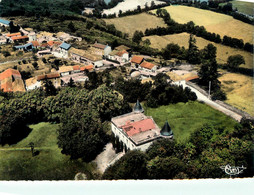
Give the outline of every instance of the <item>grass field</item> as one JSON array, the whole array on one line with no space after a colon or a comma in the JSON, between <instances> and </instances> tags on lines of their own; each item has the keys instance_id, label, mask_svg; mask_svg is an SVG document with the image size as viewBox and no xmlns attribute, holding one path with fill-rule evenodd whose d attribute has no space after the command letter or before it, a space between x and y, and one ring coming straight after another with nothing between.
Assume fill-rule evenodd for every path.
<instances>
[{"instance_id":1,"label":"grass field","mask_svg":"<svg viewBox=\"0 0 254 195\"><path fill-rule=\"evenodd\" d=\"M108 24L114 24L117 30L119 30L125 33L128 33L131 38L136 30L144 32L147 28L156 28L157 26L162 27L166 27L166 25L162 19L152 15L144 13L141 13L141 14L123 17L111 19L104 19L104 21Z\"/></svg>"},{"instance_id":2,"label":"grass field","mask_svg":"<svg viewBox=\"0 0 254 195\"><path fill-rule=\"evenodd\" d=\"M227 15L214 12L208 10L204 10L192 7L182 6L169 6L164 8L165 9L170 13L172 19L179 23L186 23L190 21L193 21L196 25L200 25L204 26L207 30L209 32L213 32L219 34L223 37L225 35L236 38L242 39L245 41L243 42L248 42L252 43L253 30L253 26L235 19L232 17ZM156 9L151 12L156 13Z\"/></svg>"},{"instance_id":3,"label":"grass field","mask_svg":"<svg viewBox=\"0 0 254 195\"><path fill-rule=\"evenodd\" d=\"M190 102L186 103L182 103L172 104L167 106L163 106L156 108L145 108L145 114L149 116L151 115L160 128L163 126L167 119L174 133L174 137L177 141L184 142L189 138L190 134L201 127L205 124L210 123L208 124L213 124L217 126L225 126L230 132L236 123L235 121L222 113L204 104L197 102Z\"/></svg>"},{"instance_id":4,"label":"grass field","mask_svg":"<svg viewBox=\"0 0 254 195\"><path fill-rule=\"evenodd\" d=\"M57 135L56 131L58 127L58 124L42 123L37 124L28 126L33 130L28 137L24 139L15 145L11 146L0 147L0 180L73 180L76 173L81 172L86 173L91 179L91 173L94 169L94 165L85 163L79 160L70 160L69 156L63 155L57 145ZM40 151L39 155L32 157L30 147L27 145L31 142L34 142L35 146L35 151Z\"/></svg>"},{"instance_id":5,"label":"grass field","mask_svg":"<svg viewBox=\"0 0 254 195\"><path fill-rule=\"evenodd\" d=\"M233 0L235 1L230 1L231 4L232 2L233 8L237 8L238 11L249 15L254 15L253 11L254 7L254 3L243 1L237 1ZM227 3L222 3L219 5L223 5Z\"/></svg>"},{"instance_id":6,"label":"grass field","mask_svg":"<svg viewBox=\"0 0 254 195\"><path fill-rule=\"evenodd\" d=\"M227 98L226 103L230 104L248 113L253 116L254 116L254 108L253 104L254 100L253 95L253 78L239 74L232 73L228 73L219 78L219 81L220 79L222 85L222 89L226 92L227 96Z\"/></svg>"},{"instance_id":7,"label":"grass field","mask_svg":"<svg viewBox=\"0 0 254 195\"><path fill-rule=\"evenodd\" d=\"M196 39L196 43L199 49L203 49L204 47L210 43L217 47L217 62L220 63L225 63L227 62L227 58L232 55L238 54L242 55L245 59L246 64L241 66L247 68L253 68L253 56L251 53L244 51L236 49L219 44L214 43L206 40L200 37L195 37ZM187 33L179 33L181 34L176 34L163 36L159 36L155 35L156 36L151 36L143 37L143 40L148 39L149 39L151 43L151 47L160 49L165 48L167 44L172 43L178 44L181 46L185 46L183 47L188 48L189 34Z\"/></svg>"}]
</instances>

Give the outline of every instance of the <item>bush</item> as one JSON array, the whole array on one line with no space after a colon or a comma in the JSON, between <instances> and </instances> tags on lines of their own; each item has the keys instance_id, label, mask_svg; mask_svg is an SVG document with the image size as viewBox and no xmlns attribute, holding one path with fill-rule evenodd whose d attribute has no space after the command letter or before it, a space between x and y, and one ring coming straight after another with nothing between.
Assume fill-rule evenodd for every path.
<instances>
[{"instance_id":1,"label":"bush","mask_svg":"<svg viewBox=\"0 0 254 195\"><path fill-rule=\"evenodd\" d=\"M2 51L2 55L3 53L4 57L7 57L11 55L10 52L6 51Z\"/></svg>"},{"instance_id":2,"label":"bush","mask_svg":"<svg viewBox=\"0 0 254 195\"><path fill-rule=\"evenodd\" d=\"M219 100L223 101L227 99L226 94L221 90L216 90L212 95L212 100Z\"/></svg>"}]
</instances>

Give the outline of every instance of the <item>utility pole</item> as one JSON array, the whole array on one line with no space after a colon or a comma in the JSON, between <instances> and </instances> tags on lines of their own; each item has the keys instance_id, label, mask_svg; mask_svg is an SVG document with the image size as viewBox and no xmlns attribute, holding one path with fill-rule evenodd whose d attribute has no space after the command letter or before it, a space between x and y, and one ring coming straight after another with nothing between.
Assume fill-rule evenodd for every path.
<instances>
[{"instance_id":1,"label":"utility pole","mask_svg":"<svg viewBox=\"0 0 254 195\"><path fill-rule=\"evenodd\" d=\"M211 81L209 81L209 92L208 97L210 100L211 88Z\"/></svg>"}]
</instances>

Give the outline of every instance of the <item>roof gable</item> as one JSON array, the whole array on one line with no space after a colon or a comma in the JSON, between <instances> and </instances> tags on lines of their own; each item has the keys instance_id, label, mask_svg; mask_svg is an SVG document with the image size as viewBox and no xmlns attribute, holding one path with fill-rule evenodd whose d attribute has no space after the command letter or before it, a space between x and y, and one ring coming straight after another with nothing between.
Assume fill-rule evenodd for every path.
<instances>
[{"instance_id":1,"label":"roof gable","mask_svg":"<svg viewBox=\"0 0 254 195\"><path fill-rule=\"evenodd\" d=\"M132 63L135 63L140 64L143 60L144 58L141 56L133 56L131 60Z\"/></svg>"},{"instance_id":2,"label":"roof gable","mask_svg":"<svg viewBox=\"0 0 254 195\"><path fill-rule=\"evenodd\" d=\"M140 66L147 69L152 69L155 65L149 62L144 61Z\"/></svg>"},{"instance_id":3,"label":"roof gable","mask_svg":"<svg viewBox=\"0 0 254 195\"><path fill-rule=\"evenodd\" d=\"M16 77L20 77L21 79L21 75L19 71L18 70L10 69L10 68L4 71L5 72L0 73L0 80L2 80L9 77L13 76Z\"/></svg>"}]
</instances>

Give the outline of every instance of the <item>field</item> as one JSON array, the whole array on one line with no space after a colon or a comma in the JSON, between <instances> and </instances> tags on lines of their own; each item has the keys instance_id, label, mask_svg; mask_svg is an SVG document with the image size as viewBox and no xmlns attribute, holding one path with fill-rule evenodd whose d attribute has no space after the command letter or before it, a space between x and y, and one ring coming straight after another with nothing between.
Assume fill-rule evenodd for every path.
<instances>
[{"instance_id":1,"label":"field","mask_svg":"<svg viewBox=\"0 0 254 195\"><path fill-rule=\"evenodd\" d=\"M207 44L211 43L215 46L217 47L217 59L218 63L226 63L229 56L238 54L242 55L245 59L245 65L241 66L247 68L252 68L253 66L253 55L250 53L245 51L239 50L229 47L219 44L214 43L206 40L200 37L195 37L196 39L196 43L199 49L203 49ZM182 47L183 46L188 49L189 34L187 33L179 33L181 34L177 34L162 36L156 36L158 35L153 36L143 37L143 40L148 39L149 39L151 43L151 47L160 49L165 48L167 44L172 43L178 44Z\"/></svg>"},{"instance_id":2,"label":"field","mask_svg":"<svg viewBox=\"0 0 254 195\"><path fill-rule=\"evenodd\" d=\"M253 11L254 7L254 3L243 1L234 1L236 0L229 2L232 3L233 7L233 8L237 8L238 11L249 15L254 15ZM219 5L223 5L227 3L222 3Z\"/></svg>"},{"instance_id":3,"label":"field","mask_svg":"<svg viewBox=\"0 0 254 195\"><path fill-rule=\"evenodd\" d=\"M24 139L18 143L12 146L8 146L0 147L0 180L73 180L76 173L81 172L86 173L89 179L91 177L91 172L94 168L92 164L83 163L82 161L78 160L70 160L68 156L63 155L57 145L57 134L56 129L58 128L58 124L42 123L37 124L29 126L32 130L28 137ZM27 145L31 142L34 142L35 146L35 151L39 151L39 155L32 157L30 147Z\"/></svg>"},{"instance_id":4,"label":"field","mask_svg":"<svg viewBox=\"0 0 254 195\"><path fill-rule=\"evenodd\" d=\"M178 141L183 142L187 141L191 133L198 129L207 123L226 127L229 131L232 130L236 122L232 119L220 112L204 104L197 102L190 102L186 103L171 104L167 106L163 106L156 108L145 108L145 114L149 116L151 115L160 128L163 126L166 120L168 121L171 127L174 134L174 138Z\"/></svg>"},{"instance_id":5,"label":"field","mask_svg":"<svg viewBox=\"0 0 254 195\"><path fill-rule=\"evenodd\" d=\"M196 25L200 25L204 26L207 30L209 32L213 32L221 35L222 38L225 35L235 38L243 39L245 41L243 42L248 42L252 43L253 30L253 26L240 21L235 19L233 19L233 17L227 15L214 12L191 7L183 6L168 6L170 7L165 7L170 14L172 19L179 23L186 23L190 21L193 21ZM156 9L151 12L156 13Z\"/></svg>"},{"instance_id":6,"label":"field","mask_svg":"<svg viewBox=\"0 0 254 195\"><path fill-rule=\"evenodd\" d=\"M228 73L219 78L219 81L220 79L222 85L222 89L226 92L227 96L227 98L226 103L230 104L248 113L253 116L254 116L254 112L253 101L254 103L253 94L253 78L239 74L232 73Z\"/></svg>"},{"instance_id":7,"label":"field","mask_svg":"<svg viewBox=\"0 0 254 195\"><path fill-rule=\"evenodd\" d=\"M166 27L166 25L162 19L152 15L144 13L141 13L141 14L123 17L119 18L109 19L104 19L104 21L108 24L114 24L117 30L119 30L125 33L128 33L131 38L136 30L144 32L147 28L156 28L157 26L162 27Z\"/></svg>"}]
</instances>

